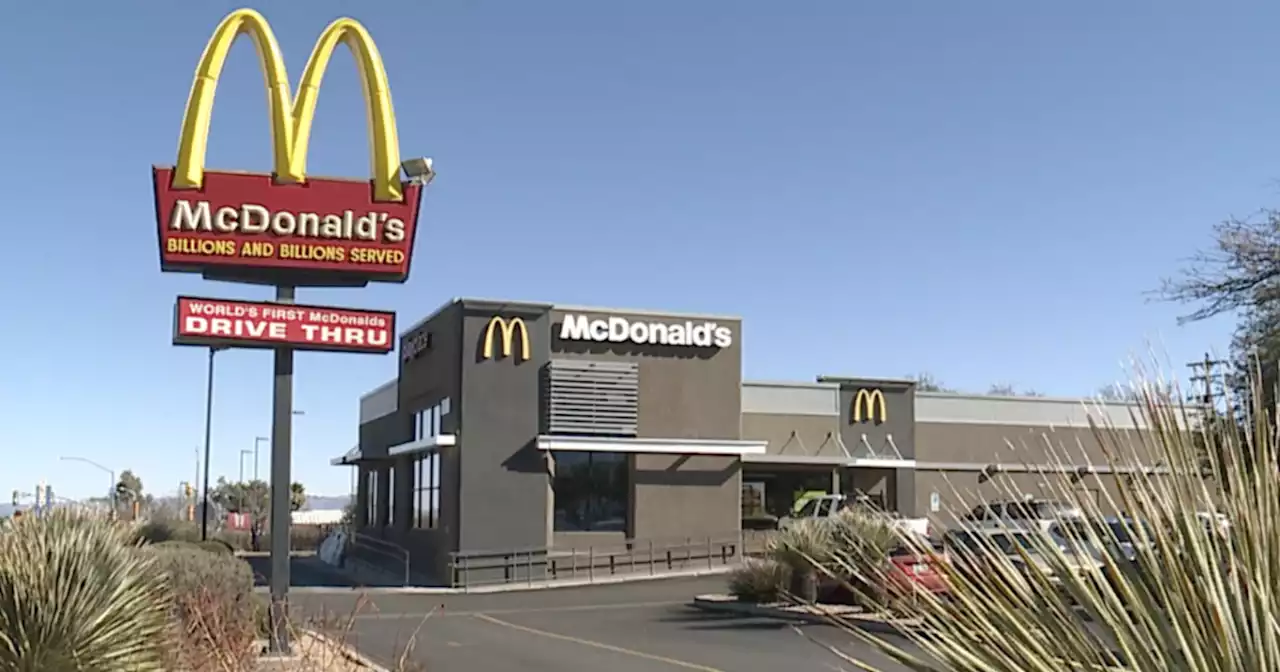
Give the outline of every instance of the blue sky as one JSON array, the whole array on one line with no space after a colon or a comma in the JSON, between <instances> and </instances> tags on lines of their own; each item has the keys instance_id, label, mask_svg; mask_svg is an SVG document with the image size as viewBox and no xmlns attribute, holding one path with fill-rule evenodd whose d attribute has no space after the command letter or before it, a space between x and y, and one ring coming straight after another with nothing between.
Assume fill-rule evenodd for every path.
<instances>
[{"instance_id":1,"label":"blue sky","mask_svg":"<svg viewBox=\"0 0 1280 672\"><path fill-rule=\"evenodd\" d=\"M396 310L407 325L458 295L738 314L745 318L745 376L807 380L820 373L886 377L929 370L951 385L978 390L1000 381L1057 395L1085 394L1124 375L1123 361L1152 347L1178 365L1226 342L1230 319L1178 328L1179 307L1148 302L1143 295L1208 240L1213 222L1277 203L1280 44L1273 38L1280 4L1103 3L763 1L258 3L273 25L294 78L325 23L349 12L370 28L388 64L404 156L434 156L440 176L428 189L411 281L361 290L301 290L300 301ZM0 129L4 150L0 181L9 232L1 273L7 327L0 330L0 449L6 457L0 487L29 489L41 477L69 497L99 493L107 477L57 457L73 454L139 473L150 491L172 491L192 476L203 435L204 352L170 346L172 303L177 293L263 299L270 291L158 272L149 166L174 161L180 117L198 55L229 3L19 3L0 49ZM355 443L358 395L395 375L396 357L303 353L297 359L294 474L316 493L345 494L349 475L326 461ZM270 170L270 145L261 79L249 41L235 48L218 91L207 165L213 168ZM269 433L270 353L237 350L218 357L212 473L236 475L239 451ZM368 162L358 77L342 51L322 90L309 161L315 174L366 175Z\"/></svg>"}]
</instances>

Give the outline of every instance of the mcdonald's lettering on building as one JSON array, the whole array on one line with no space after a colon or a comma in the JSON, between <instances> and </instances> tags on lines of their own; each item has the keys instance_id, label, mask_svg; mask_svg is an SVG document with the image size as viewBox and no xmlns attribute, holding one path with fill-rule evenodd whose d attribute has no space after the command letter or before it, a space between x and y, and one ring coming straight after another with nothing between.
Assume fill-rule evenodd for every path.
<instances>
[{"instance_id":1,"label":"mcdonald's lettering on building","mask_svg":"<svg viewBox=\"0 0 1280 672\"><path fill-rule=\"evenodd\" d=\"M882 391L878 389L859 389L854 397L851 410L851 422L855 424L867 422L887 423L887 410L885 397Z\"/></svg>"},{"instance_id":2,"label":"mcdonald's lettering on building","mask_svg":"<svg viewBox=\"0 0 1280 672\"><path fill-rule=\"evenodd\" d=\"M495 316L488 322L483 337L482 355L484 359L493 359L497 356L504 358L514 357L517 362L530 360L531 356L531 349L528 328L524 320L520 317L506 318ZM518 350L513 349L518 346Z\"/></svg>"},{"instance_id":3,"label":"mcdonald's lettering on building","mask_svg":"<svg viewBox=\"0 0 1280 672\"><path fill-rule=\"evenodd\" d=\"M296 94L291 92L283 57L270 27L260 14L248 9L232 12L216 28L199 61L182 121L176 164L152 168L162 271L201 273L209 277L300 286L360 286L370 281L403 282L408 278L424 179L402 181L397 128L384 66L378 50L365 28L353 19L337 19L324 30L305 66ZM263 121L271 129L273 162L270 174L206 170L205 161L215 93L229 50L241 34L254 40L267 87L268 115ZM317 97L327 68L339 43L348 46L364 85L372 176L355 179L318 178L307 175L307 161Z\"/></svg>"}]
</instances>

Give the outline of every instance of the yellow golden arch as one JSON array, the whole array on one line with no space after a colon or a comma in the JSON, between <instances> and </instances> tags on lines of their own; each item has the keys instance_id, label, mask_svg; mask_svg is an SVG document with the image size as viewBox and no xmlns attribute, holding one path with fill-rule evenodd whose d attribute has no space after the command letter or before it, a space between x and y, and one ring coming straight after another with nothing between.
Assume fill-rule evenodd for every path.
<instances>
[{"instance_id":1,"label":"yellow golden arch","mask_svg":"<svg viewBox=\"0 0 1280 672\"><path fill-rule=\"evenodd\" d=\"M366 29L353 18L340 18L330 23L317 42L305 66L296 97L291 94L287 73L277 40L264 17L253 9L239 9L226 16L215 30L201 57L185 110L173 183L173 188L198 188L202 186L209 130L215 91L229 51L238 36L245 33L253 40L259 57L267 90L273 147L274 172L278 180L304 183L310 135L320 86L335 49L340 42L348 46L357 64L365 94L375 201L403 201L403 191L398 178L400 167L398 133L384 65L378 49Z\"/></svg>"},{"instance_id":2,"label":"yellow golden arch","mask_svg":"<svg viewBox=\"0 0 1280 672\"><path fill-rule=\"evenodd\" d=\"M857 423L874 420L883 423L887 421L887 409L886 402L883 392L878 389L873 390L861 389L855 395L851 410L852 422Z\"/></svg>"},{"instance_id":3,"label":"yellow golden arch","mask_svg":"<svg viewBox=\"0 0 1280 672\"><path fill-rule=\"evenodd\" d=\"M531 348L527 326L523 318L517 317L507 319L496 315L489 321L484 334L484 344L482 353L484 360L493 358L495 330L500 331L502 346L502 357L508 357L512 355L513 342L517 329L519 329L521 350L517 361L528 361L531 357Z\"/></svg>"}]
</instances>

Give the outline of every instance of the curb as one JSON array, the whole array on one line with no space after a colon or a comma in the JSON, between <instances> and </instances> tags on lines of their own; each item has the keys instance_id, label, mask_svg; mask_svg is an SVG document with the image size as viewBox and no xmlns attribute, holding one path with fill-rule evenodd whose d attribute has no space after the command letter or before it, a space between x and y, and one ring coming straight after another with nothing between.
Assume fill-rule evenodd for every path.
<instances>
[{"instance_id":1,"label":"curb","mask_svg":"<svg viewBox=\"0 0 1280 672\"><path fill-rule=\"evenodd\" d=\"M568 580L553 582L499 584L464 588L430 587L411 586L407 587L345 586L290 586L289 594L338 594L401 595L450 595L489 594L591 587L674 579L688 579L722 575L730 572L736 567L731 565L717 568L655 574L607 576L594 579ZM259 592L268 592L268 587L259 586L254 589Z\"/></svg>"},{"instance_id":2,"label":"curb","mask_svg":"<svg viewBox=\"0 0 1280 672\"><path fill-rule=\"evenodd\" d=\"M375 672L390 672L390 669L378 663L366 656L360 653L354 648L336 641L314 630L305 630L309 635L331 647L341 655L350 661L355 663Z\"/></svg>"},{"instance_id":3,"label":"curb","mask_svg":"<svg viewBox=\"0 0 1280 672\"><path fill-rule=\"evenodd\" d=\"M728 601L707 596L696 596L688 605L694 608L711 613L723 613L766 618L816 625L837 626L832 621L832 617L821 614L801 613L775 607L743 602ZM857 618L843 618L835 616L840 625L856 627L862 630L879 634L900 634L903 629L911 627L906 625L897 625L888 621Z\"/></svg>"}]
</instances>

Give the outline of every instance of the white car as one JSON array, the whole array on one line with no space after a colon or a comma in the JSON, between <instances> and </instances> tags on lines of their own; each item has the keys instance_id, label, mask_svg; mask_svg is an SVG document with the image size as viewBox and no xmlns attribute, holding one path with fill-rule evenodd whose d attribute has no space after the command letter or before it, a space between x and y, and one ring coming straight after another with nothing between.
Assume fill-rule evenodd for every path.
<instances>
[{"instance_id":1,"label":"white car","mask_svg":"<svg viewBox=\"0 0 1280 672\"><path fill-rule=\"evenodd\" d=\"M794 516L788 516L780 519L778 525L779 529L785 529L793 525L796 520L808 518L828 518L833 517L846 507L859 505L847 496L840 494L828 494L809 499ZM928 536L929 528L928 518L906 518L892 512L886 512L876 511L889 518L891 524L898 528L924 536Z\"/></svg>"},{"instance_id":2,"label":"white car","mask_svg":"<svg viewBox=\"0 0 1280 672\"><path fill-rule=\"evenodd\" d=\"M1065 519L1077 519L1083 517L1083 511L1075 505L1053 500L1027 499L1019 501L997 501L979 505L963 518L968 526L983 528L1002 527L1014 527L1035 528L1047 532L1055 524Z\"/></svg>"}]
</instances>

